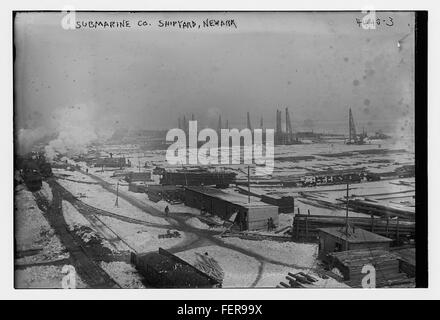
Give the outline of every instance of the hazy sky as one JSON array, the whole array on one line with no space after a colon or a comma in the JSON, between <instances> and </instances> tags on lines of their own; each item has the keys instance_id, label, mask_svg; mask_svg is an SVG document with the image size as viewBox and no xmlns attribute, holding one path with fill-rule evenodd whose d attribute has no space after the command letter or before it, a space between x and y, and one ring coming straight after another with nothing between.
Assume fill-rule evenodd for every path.
<instances>
[{"instance_id":1,"label":"hazy sky","mask_svg":"<svg viewBox=\"0 0 440 320\"><path fill-rule=\"evenodd\" d=\"M341 13L147 13L100 14L77 13L76 21L129 19L133 28L108 30L92 29L64 30L61 26L62 13L31 13L17 14L15 22L15 37L16 55L15 66L16 122L17 128L56 128L66 109L75 109L96 128L122 126L152 129L176 127L178 116L194 114L205 125L216 126L218 113L234 127L245 127L246 111L250 111L253 122L256 126L263 115L267 127L275 127L275 109L289 107L294 129L305 128L303 120L314 120L314 129L345 131L348 107L352 107L356 123L371 130L382 128L393 130L407 129L413 125L414 107L414 17L412 13L376 13L381 22L375 30L366 30L358 26L355 19L364 16L361 12ZM195 20L199 23L206 18L233 19L238 28L183 30L157 27L158 20ZM147 20L152 26L141 28L136 26L138 20ZM384 20L390 24L390 16L393 20L393 26L386 26Z\"/></svg>"}]
</instances>

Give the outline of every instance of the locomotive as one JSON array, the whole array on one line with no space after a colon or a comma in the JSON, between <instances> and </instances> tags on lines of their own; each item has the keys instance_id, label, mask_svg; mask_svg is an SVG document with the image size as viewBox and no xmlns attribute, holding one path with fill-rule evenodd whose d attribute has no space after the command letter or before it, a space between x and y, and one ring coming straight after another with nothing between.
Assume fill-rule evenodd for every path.
<instances>
[{"instance_id":1,"label":"locomotive","mask_svg":"<svg viewBox=\"0 0 440 320\"><path fill-rule=\"evenodd\" d=\"M21 177L28 189L33 192L41 189L42 185L42 179L50 177L53 175L51 165L47 162L45 157L43 153L30 153L23 156L16 156L16 169L20 171Z\"/></svg>"}]
</instances>

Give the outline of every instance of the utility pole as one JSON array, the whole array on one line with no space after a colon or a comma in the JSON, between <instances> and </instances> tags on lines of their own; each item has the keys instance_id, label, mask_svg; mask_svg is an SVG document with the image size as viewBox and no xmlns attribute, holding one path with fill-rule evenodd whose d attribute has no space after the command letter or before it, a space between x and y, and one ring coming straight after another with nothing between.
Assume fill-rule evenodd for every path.
<instances>
[{"instance_id":1,"label":"utility pole","mask_svg":"<svg viewBox=\"0 0 440 320\"><path fill-rule=\"evenodd\" d=\"M348 225L349 207L349 185L347 182L346 195L346 228L345 232L346 238L346 250L348 250Z\"/></svg>"},{"instance_id":2,"label":"utility pole","mask_svg":"<svg viewBox=\"0 0 440 320\"><path fill-rule=\"evenodd\" d=\"M248 203L250 203L250 165L248 165Z\"/></svg>"},{"instance_id":3,"label":"utility pole","mask_svg":"<svg viewBox=\"0 0 440 320\"><path fill-rule=\"evenodd\" d=\"M117 182L117 188L116 192L117 198L116 196L115 206L118 207L118 193L119 183L119 179Z\"/></svg>"}]
</instances>

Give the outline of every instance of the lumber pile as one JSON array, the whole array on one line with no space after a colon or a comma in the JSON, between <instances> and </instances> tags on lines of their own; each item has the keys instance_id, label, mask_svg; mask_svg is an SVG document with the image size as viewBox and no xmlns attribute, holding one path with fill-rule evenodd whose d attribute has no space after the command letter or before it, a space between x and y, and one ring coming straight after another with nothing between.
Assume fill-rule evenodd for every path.
<instances>
[{"instance_id":1,"label":"lumber pile","mask_svg":"<svg viewBox=\"0 0 440 320\"><path fill-rule=\"evenodd\" d=\"M399 267L399 261L398 256L383 249L363 249L361 250L353 250L330 253L330 265L339 269L343 275L347 284L352 287L362 287L362 280L367 274L367 272L362 273L362 269L367 265L371 265L375 268L376 280L376 287L390 286L412 281L405 274L400 272Z\"/></svg>"},{"instance_id":2,"label":"lumber pile","mask_svg":"<svg viewBox=\"0 0 440 320\"><path fill-rule=\"evenodd\" d=\"M169 230L167 230L167 233L163 234L159 234L158 237L159 239L170 238L180 238L181 236L181 234L177 231L172 232Z\"/></svg>"},{"instance_id":3,"label":"lumber pile","mask_svg":"<svg viewBox=\"0 0 440 320\"><path fill-rule=\"evenodd\" d=\"M236 173L232 172L212 172L205 170L183 170L181 171L165 171L161 177L160 184L165 185L197 186L202 186L215 185L219 186L226 187L235 182Z\"/></svg>"},{"instance_id":4,"label":"lumber pile","mask_svg":"<svg viewBox=\"0 0 440 320\"><path fill-rule=\"evenodd\" d=\"M371 218L363 217L348 217L349 224L366 230L398 241L402 238L413 238L415 235L415 222L398 219L380 218L371 216ZM310 240L317 239L319 228L336 227L341 227L345 225L346 221L345 217L340 217L320 215L307 215L297 214L294 218L292 230L293 238Z\"/></svg>"},{"instance_id":5,"label":"lumber pile","mask_svg":"<svg viewBox=\"0 0 440 320\"><path fill-rule=\"evenodd\" d=\"M261 234L252 232L225 232L220 235L224 238L229 237L236 237L241 239L257 241L267 240L274 241L283 242L287 242L292 241L291 237L289 236L277 235Z\"/></svg>"},{"instance_id":6,"label":"lumber pile","mask_svg":"<svg viewBox=\"0 0 440 320\"><path fill-rule=\"evenodd\" d=\"M280 284L276 286L278 287L276 288L304 288L313 286L314 282L318 282L318 279L303 272L299 272L294 274L290 272L289 272L287 276L285 277L288 282L288 285L284 282L280 282Z\"/></svg>"},{"instance_id":7,"label":"lumber pile","mask_svg":"<svg viewBox=\"0 0 440 320\"><path fill-rule=\"evenodd\" d=\"M222 283L225 275L223 270L217 261L213 258L206 255L204 255L200 253L196 253L197 257L198 257L196 262L194 265L194 267L216 279L221 283Z\"/></svg>"},{"instance_id":8,"label":"lumber pile","mask_svg":"<svg viewBox=\"0 0 440 320\"><path fill-rule=\"evenodd\" d=\"M395 216L403 219L407 219L413 221L415 220L415 213L411 211L395 208L368 201L368 200L355 199L349 201L349 207L354 211L363 213L372 214L378 216Z\"/></svg>"}]
</instances>

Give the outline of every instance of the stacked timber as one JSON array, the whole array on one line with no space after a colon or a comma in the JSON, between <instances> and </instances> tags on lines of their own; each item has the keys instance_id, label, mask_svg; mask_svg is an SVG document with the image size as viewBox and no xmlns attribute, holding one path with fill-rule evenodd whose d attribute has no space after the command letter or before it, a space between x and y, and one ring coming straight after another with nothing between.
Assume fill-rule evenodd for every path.
<instances>
[{"instance_id":1,"label":"stacked timber","mask_svg":"<svg viewBox=\"0 0 440 320\"><path fill-rule=\"evenodd\" d=\"M294 274L290 272L289 272L287 276L285 277L288 283L282 282L281 281L277 288L303 288L312 287L314 283L318 281L318 279L303 272L299 272Z\"/></svg>"},{"instance_id":2,"label":"stacked timber","mask_svg":"<svg viewBox=\"0 0 440 320\"><path fill-rule=\"evenodd\" d=\"M212 172L205 170L183 170L181 171L165 171L162 175L160 180L160 184L165 185L195 186L206 186L213 185L221 187L227 187L231 184L235 182L236 173L232 172Z\"/></svg>"},{"instance_id":3,"label":"stacked timber","mask_svg":"<svg viewBox=\"0 0 440 320\"><path fill-rule=\"evenodd\" d=\"M223 238L230 237L236 237L242 239L256 241L268 240L272 241L285 242L293 241L292 240L290 236L278 235L265 234L250 232L226 232L221 235Z\"/></svg>"},{"instance_id":4,"label":"stacked timber","mask_svg":"<svg viewBox=\"0 0 440 320\"><path fill-rule=\"evenodd\" d=\"M363 249L359 250L353 250L329 253L330 261L330 265L339 269L348 285L352 287L362 287L362 279L366 276L369 271L363 270L365 266L370 265L374 267L376 279L376 287L392 286L393 285L412 281L405 274L400 272L399 267L399 260L396 255L386 250L380 249Z\"/></svg>"},{"instance_id":5,"label":"stacked timber","mask_svg":"<svg viewBox=\"0 0 440 320\"><path fill-rule=\"evenodd\" d=\"M392 219L381 217L381 218L372 216L371 218L365 217L349 217L348 221L351 226L355 226L380 235L399 241L404 238L413 238L415 235L415 222L398 219ZM295 214L292 230L292 234L295 239L301 239L310 240L317 239L319 228L336 227L343 227L346 223L346 218L341 216L309 215Z\"/></svg>"},{"instance_id":6,"label":"stacked timber","mask_svg":"<svg viewBox=\"0 0 440 320\"><path fill-rule=\"evenodd\" d=\"M349 201L349 207L354 211L363 213L372 214L378 216L393 216L414 221L415 219L415 213L412 211L387 206L367 200L355 199Z\"/></svg>"},{"instance_id":7,"label":"stacked timber","mask_svg":"<svg viewBox=\"0 0 440 320\"><path fill-rule=\"evenodd\" d=\"M314 160L315 158L315 156L311 155L306 155L304 156L281 156L275 157L275 161L286 162L292 162L305 161Z\"/></svg>"}]
</instances>

